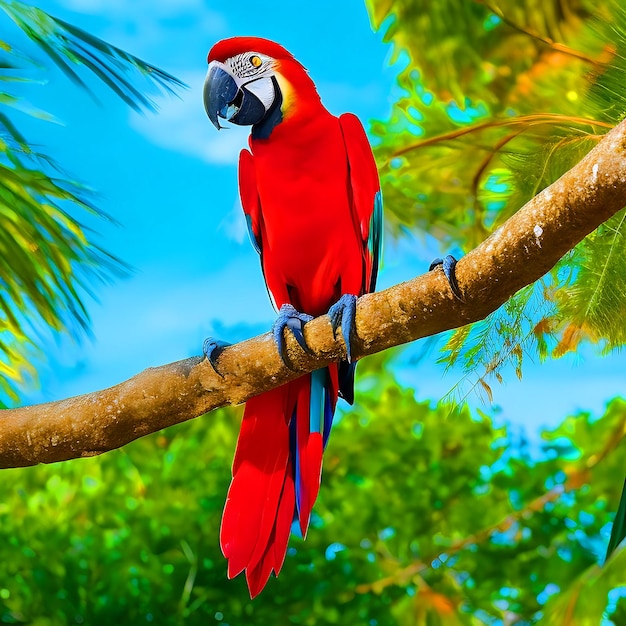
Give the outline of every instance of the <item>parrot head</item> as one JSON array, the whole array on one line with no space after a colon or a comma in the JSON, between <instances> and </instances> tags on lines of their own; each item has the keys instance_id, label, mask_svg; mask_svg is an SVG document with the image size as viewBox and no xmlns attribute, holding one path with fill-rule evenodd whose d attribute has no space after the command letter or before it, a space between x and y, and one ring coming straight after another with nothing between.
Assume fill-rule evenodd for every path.
<instances>
[{"instance_id":1,"label":"parrot head","mask_svg":"<svg viewBox=\"0 0 626 626\"><path fill-rule=\"evenodd\" d=\"M319 103L319 97L314 86L305 69L285 48L270 40L253 37L235 37L223 40L214 45L208 56L209 67L204 86L204 104L207 115L217 129L222 128L219 118L238 125L248 125L253 127L253 136L266 139L276 125L309 103Z\"/></svg>"}]
</instances>

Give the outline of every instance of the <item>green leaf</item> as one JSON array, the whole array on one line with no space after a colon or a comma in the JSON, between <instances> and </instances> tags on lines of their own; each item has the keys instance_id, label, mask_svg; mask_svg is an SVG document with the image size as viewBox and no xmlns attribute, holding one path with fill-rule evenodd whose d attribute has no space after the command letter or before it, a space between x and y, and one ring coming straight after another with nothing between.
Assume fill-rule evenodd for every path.
<instances>
[{"instance_id":1,"label":"green leaf","mask_svg":"<svg viewBox=\"0 0 626 626\"><path fill-rule=\"evenodd\" d=\"M594 565L584 572L570 587L567 591L559 595L546 605L543 618L537 623L549 626L556 624L569 624L573 626L596 626L601 623L607 603L607 595L610 590L626 586L626 550L620 550L602 567Z\"/></svg>"},{"instance_id":2,"label":"green leaf","mask_svg":"<svg viewBox=\"0 0 626 626\"><path fill-rule=\"evenodd\" d=\"M626 480L625 480L618 508L613 523L606 555L606 559L607 561L618 546L626 537Z\"/></svg>"}]
</instances>

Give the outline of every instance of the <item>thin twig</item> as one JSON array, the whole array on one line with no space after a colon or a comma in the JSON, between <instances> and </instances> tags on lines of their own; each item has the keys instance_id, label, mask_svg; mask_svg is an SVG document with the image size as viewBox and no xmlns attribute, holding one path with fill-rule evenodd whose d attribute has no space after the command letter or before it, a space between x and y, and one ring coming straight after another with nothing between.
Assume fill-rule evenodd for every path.
<instances>
[{"instance_id":1,"label":"thin twig","mask_svg":"<svg viewBox=\"0 0 626 626\"><path fill-rule=\"evenodd\" d=\"M447 133L428 138L398 149L391 154L388 160L405 154L411 151L421 149L435 144L454 140L467 135L488 129L501 127L521 125L526 127L525 129L535 126L549 124L563 124L567 123L579 125L586 125L605 128L611 128L611 124L595 120L566 115L545 113L547 114L535 114L512 117L513 118L491 120L453 130Z\"/></svg>"},{"instance_id":2,"label":"thin twig","mask_svg":"<svg viewBox=\"0 0 626 626\"><path fill-rule=\"evenodd\" d=\"M556 42L550 37L544 36L518 24L509 18L505 16L501 10L485 0L475 0L477 3L482 4L493 13L504 23L513 29L541 43L555 51L576 58L592 65L596 68L600 68L606 66L603 62L593 58L582 52L560 43Z\"/></svg>"}]
</instances>

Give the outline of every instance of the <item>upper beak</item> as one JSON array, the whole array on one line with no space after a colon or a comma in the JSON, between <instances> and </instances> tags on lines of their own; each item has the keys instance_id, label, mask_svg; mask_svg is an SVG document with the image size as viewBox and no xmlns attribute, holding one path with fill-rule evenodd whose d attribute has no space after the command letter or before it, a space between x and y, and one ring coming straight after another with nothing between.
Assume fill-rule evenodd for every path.
<instances>
[{"instance_id":1,"label":"upper beak","mask_svg":"<svg viewBox=\"0 0 626 626\"><path fill-rule=\"evenodd\" d=\"M221 128L219 121L218 116L228 120L235 115L238 110L233 104L238 95L239 89L232 75L214 63L210 63L208 73L204 85L204 104L207 115L217 129ZM228 108L233 107L230 112Z\"/></svg>"}]
</instances>

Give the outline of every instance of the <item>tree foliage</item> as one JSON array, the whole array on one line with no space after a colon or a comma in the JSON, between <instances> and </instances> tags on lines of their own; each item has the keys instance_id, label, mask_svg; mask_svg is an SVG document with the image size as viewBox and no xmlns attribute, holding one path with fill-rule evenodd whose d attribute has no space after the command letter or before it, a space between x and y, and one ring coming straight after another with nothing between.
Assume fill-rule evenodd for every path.
<instances>
[{"instance_id":1,"label":"tree foliage","mask_svg":"<svg viewBox=\"0 0 626 626\"><path fill-rule=\"evenodd\" d=\"M626 71L626 10L615 0L593 3L581 0L539 2L450 0L434 3L421 0L367 0L372 22L393 45L400 91L389 120L375 122L371 129L379 141L377 151L390 226L398 236L403 229L420 230L440 240L444 248L468 251L494 230L532 196L555 180L581 158L603 134L626 114L626 99L623 88ZM471 327L461 329L449 338L445 359L449 364L461 363L473 382L490 390L490 378L500 378L504 366L511 366L520 377L524 356L557 357L575 349L583 339L595 343L603 351L622 346L625 338L623 284L626 273L624 241L624 213L620 213L591 235L538 284L514 297L505 308Z\"/></svg>"},{"instance_id":2,"label":"tree foliage","mask_svg":"<svg viewBox=\"0 0 626 626\"><path fill-rule=\"evenodd\" d=\"M45 70L32 55L22 52L2 34L0 42L0 391L16 400L14 382L20 381L26 373L35 375L34 368L29 363L38 341L38 331L43 325L56 331L86 329L89 321L84 298L93 282L123 268L122 264L94 242L94 236L82 222L88 213L107 218L92 203L84 187L66 177L54 160L35 149L19 128L17 112L29 114L50 122L52 116L28 105L17 95L21 83L35 81L34 72L39 74ZM89 89L75 68L80 67L96 76L129 105L137 109L152 106L149 98L135 85L136 77L132 73L142 75L148 83L169 90L180 84L174 77L36 8L16 0L0 0L0 17L7 26L9 17L49 60L58 66L68 78L83 88Z\"/></svg>"}]
</instances>

